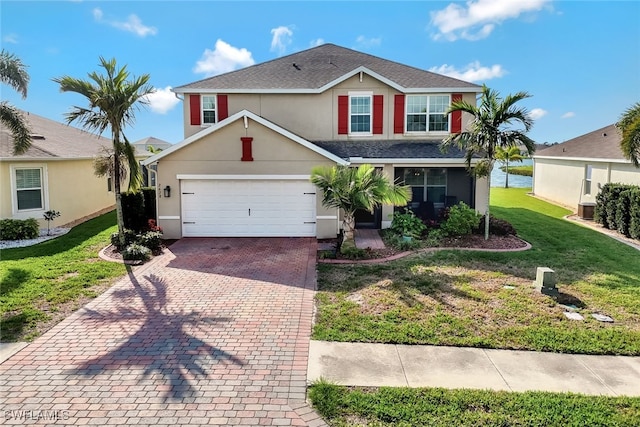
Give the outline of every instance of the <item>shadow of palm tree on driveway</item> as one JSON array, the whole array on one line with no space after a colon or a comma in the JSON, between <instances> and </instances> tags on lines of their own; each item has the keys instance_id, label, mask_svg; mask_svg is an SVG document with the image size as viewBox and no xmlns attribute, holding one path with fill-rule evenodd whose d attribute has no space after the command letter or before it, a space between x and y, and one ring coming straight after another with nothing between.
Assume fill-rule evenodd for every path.
<instances>
[{"instance_id":1,"label":"shadow of palm tree on driveway","mask_svg":"<svg viewBox=\"0 0 640 427\"><path fill-rule=\"evenodd\" d=\"M123 337L120 344L105 354L85 362L72 372L84 376L93 376L111 370L126 370L134 367L143 368L143 373L139 382L159 376L169 384L163 384L157 389L164 391L164 400L178 400L196 395L196 391L191 381L197 378L209 378L209 368L214 364L236 365L240 366L244 364L242 360L194 336L195 332L204 331L216 324L230 321L226 318L204 317L198 312L171 311L167 306L167 283L155 275L145 276L141 284L129 269L129 277L133 288L113 291L113 299L117 301L115 309L99 310L85 308L85 315L89 317L98 325L120 323L120 330L127 330L131 324L143 324L133 334ZM138 302L142 300L142 308Z\"/></svg>"}]
</instances>

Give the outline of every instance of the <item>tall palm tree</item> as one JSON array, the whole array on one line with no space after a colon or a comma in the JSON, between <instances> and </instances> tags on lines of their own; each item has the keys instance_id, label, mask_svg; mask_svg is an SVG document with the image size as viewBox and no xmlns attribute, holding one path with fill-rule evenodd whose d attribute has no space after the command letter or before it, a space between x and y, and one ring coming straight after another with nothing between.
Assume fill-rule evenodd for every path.
<instances>
[{"instance_id":1,"label":"tall palm tree","mask_svg":"<svg viewBox=\"0 0 640 427\"><path fill-rule=\"evenodd\" d=\"M19 155L27 151L31 144L31 133L27 122L22 113L15 107L6 101L0 102L0 122L9 129L13 137L13 155ZM0 52L0 81L10 86L22 95L23 100L26 98L29 78L26 67L18 57L2 49Z\"/></svg>"},{"instance_id":2,"label":"tall palm tree","mask_svg":"<svg viewBox=\"0 0 640 427\"><path fill-rule=\"evenodd\" d=\"M382 204L390 204L404 206L411 198L411 192L409 187L392 183L384 173L368 164L363 164L356 168L339 165L331 167L325 166L319 166L312 169L311 182L323 191L322 205L328 208L337 208L343 210L343 247L353 244L355 224L355 212L360 209L372 212Z\"/></svg>"},{"instance_id":3,"label":"tall palm tree","mask_svg":"<svg viewBox=\"0 0 640 427\"><path fill-rule=\"evenodd\" d=\"M483 85L478 106L462 101L453 102L446 114L458 111L464 112L474 117L466 131L448 136L442 143L442 148L445 152L453 144L466 151L467 168L477 177L486 177L488 187L487 192L485 218L485 239L489 238L491 172L494 166L498 147L505 148L522 145L530 156L535 150L535 142L525 135L532 127L533 121L526 108L515 106L516 103L531 96L526 92L519 92L513 95L508 95L504 99L500 98L499 93ZM524 128L515 130L509 128L516 122ZM480 160L475 167L471 168L472 160L480 156Z\"/></svg>"},{"instance_id":4,"label":"tall palm tree","mask_svg":"<svg viewBox=\"0 0 640 427\"><path fill-rule=\"evenodd\" d=\"M100 65L104 70L104 75L93 72L88 74L89 80L84 80L67 76L52 79L59 84L61 92L75 92L85 97L88 102L88 107L74 106L71 112L65 115L67 123L77 122L88 131L95 131L100 135L109 128L111 132L113 145L111 170L113 174L112 179L115 196L118 228L121 243L124 244L124 221L122 212L121 193L121 184L123 180L120 164L122 156L125 156L129 172L129 190L137 189L141 180L138 162L135 157L134 147L130 144L124 133L124 128L134 123L136 110L148 102L146 96L153 92L153 88L148 84L150 77L147 73L139 77L131 77L125 66L118 68L115 59L107 60L100 56Z\"/></svg>"},{"instance_id":5,"label":"tall palm tree","mask_svg":"<svg viewBox=\"0 0 640 427\"><path fill-rule=\"evenodd\" d=\"M504 163L505 165L505 188L509 188L509 168L510 162L522 162L524 158L521 154L519 147L515 146L512 146L507 148L497 147L496 154L496 159Z\"/></svg>"},{"instance_id":6,"label":"tall palm tree","mask_svg":"<svg viewBox=\"0 0 640 427\"><path fill-rule=\"evenodd\" d=\"M623 153L627 159L631 160L636 167L640 167L640 103L639 101L625 111L616 125L622 132L622 140L620 144Z\"/></svg>"}]
</instances>

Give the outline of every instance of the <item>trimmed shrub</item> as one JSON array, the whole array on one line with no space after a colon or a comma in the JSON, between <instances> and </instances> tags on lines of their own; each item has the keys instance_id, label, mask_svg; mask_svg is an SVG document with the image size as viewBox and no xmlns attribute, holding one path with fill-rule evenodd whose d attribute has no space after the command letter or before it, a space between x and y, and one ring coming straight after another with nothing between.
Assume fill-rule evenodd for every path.
<instances>
[{"instance_id":1,"label":"trimmed shrub","mask_svg":"<svg viewBox=\"0 0 640 427\"><path fill-rule=\"evenodd\" d=\"M119 251L121 251L128 246L133 243L137 242L137 236L135 232L126 228L124 231L124 245L120 244L119 236L118 232L111 234L110 239L112 245Z\"/></svg>"},{"instance_id":2,"label":"trimmed shrub","mask_svg":"<svg viewBox=\"0 0 640 427\"><path fill-rule=\"evenodd\" d=\"M16 240L33 239L39 237L39 226L38 221L34 218L29 218L24 220L14 219L4 219L0 220L0 240Z\"/></svg>"},{"instance_id":3,"label":"trimmed shrub","mask_svg":"<svg viewBox=\"0 0 640 427\"><path fill-rule=\"evenodd\" d=\"M594 220L605 227L619 232L628 236L632 236L632 233L636 233L637 224L640 219L636 219L635 212L640 209L634 192L640 191L640 187L636 186L614 183L612 184L605 184L601 189L596 198L596 206L594 212Z\"/></svg>"},{"instance_id":4,"label":"trimmed shrub","mask_svg":"<svg viewBox=\"0 0 640 427\"><path fill-rule=\"evenodd\" d=\"M155 219L157 215L156 210L156 191L154 187L145 187L140 189L143 196L143 201L145 216L146 219Z\"/></svg>"},{"instance_id":5,"label":"trimmed shrub","mask_svg":"<svg viewBox=\"0 0 640 427\"><path fill-rule=\"evenodd\" d=\"M619 196L615 204L616 206L615 219L617 231L622 234L628 237L630 236L629 232L630 212L630 201L631 189L620 192Z\"/></svg>"},{"instance_id":6,"label":"trimmed shrub","mask_svg":"<svg viewBox=\"0 0 640 427\"><path fill-rule=\"evenodd\" d=\"M129 192L121 194L123 216L125 228L132 230L138 233L144 231L149 217L146 215L144 203L144 197L142 192L137 192L135 193Z\"/></svg>"},{"instance_id":7,"label":"trimmed shrub","mask_svg":"<svg viewBox=\"0 0 640 427\"><path fill-rule=\"evenodd\" d=\"M440 230L447 236L462 236L470 234L478 224L479 214L463 202L461 202L456 205L451 207L448 213L448 217L441 225Z\"/></svg>"},{"instance_id":8,"label":"trimmed shrub","mask_svg":"<svg viewBox=\"0 0 640 427\"><path fill-rule=\"evenodd\" d=\"M490 214L489 229L490 227L490 234L498 236L516 235L517 233L515 229L512 224L505 220L496 217ZM479 234L484 234L485 224L485 216L480 216L478 223L475 229L474 228L474 233Z\"/></svg>"},{"instance_id":9,"label":"trimmed shrub","mask_svg":"<svg viewBox=\"0 0 640 427\"><path fill-rule=\"evenodd\" d=\"M637 187L631 190L629 200L630 200L629 223L629 235L631 238L640 240L640 187Z\"/></svg>"},{"instance_id":10,"label":"trimmed shrub","mask_svg":"<svg viewBox=\"0 0 640 427\"><path fill-rule=\"evenodd\" d=\"M136 242L143 246L144 246L150 250L154 253L158 253L160 251L162 243L162 233L157 231L149 231L141 235L140 235Z\"/></svg>"},{"instance_id":11,"label":"trimmed shrub","mask_svg":"<svg viewBox=\"0 0 640 427\"><path fill-rule=\"evenodd\" d=\"M426 228L425 224L409 209L405 208L403 212L397 212L392 215L392 223L390 227L391 231L401 236L409 236L417 238L421 236L422 233Z\"/></svg>"},{"instance_id":12,"label":"trimmed shrub","mask_svg":"<svg viewBox=\"0 0 640 427\"><path fill-rule=\"evenodd\" d=\"M149 259L151 255L151 251L147 248L137 243L133 243L125 248L122 252L123 260L134 260L145 261Z\"/></svg>"}]
</instances>

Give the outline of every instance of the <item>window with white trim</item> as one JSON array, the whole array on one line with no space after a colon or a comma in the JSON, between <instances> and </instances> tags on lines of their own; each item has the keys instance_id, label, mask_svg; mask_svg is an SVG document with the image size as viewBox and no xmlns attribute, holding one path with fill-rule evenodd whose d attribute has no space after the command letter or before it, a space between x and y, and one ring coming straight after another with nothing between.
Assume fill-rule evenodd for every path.
<instances>
[{"instance_id":1,"label":"window with white trim","mask_svg":"<svg viewBox=\"0 0 640 427\"><path fill-rule=\"evenodd\" d=\"M349 134L361 134L368 135L372 133L372 93L349 93Z\"/></svg>"},{"instance_id":2,"label":"window with white trim","mask_svg":"<svg viewBox=\"0 0 640 427\"><path fill-rule=\"evenodd\" d=\"M15 171L16 210L19 212L23 211L40 210L44 209L44 199L43 172L42 168L16 168Z\"/></svg>"},{"instance_id":3,"label":"window with white trim","mask_svg":"<svg viewBox=\"0 0 640 427\"><path fill-rule=\"evenodd\" d=\"M205 125L215 124L217 120L216 119L216 95L202 95L201 99L202 105L202 124Z\"/></svg>"},{"instance_id":4,"label":"window with white trim","mask_svg":"<svg viewBox=\"0 0 640 427\"><path fill-rule=\"evenodd\" d=\"M450 103L450 95L406 95L406 132L449 132L449 117L445 113L449 107Z\"/></svg>"},{"instance_id":5,"label":"window with white trim","mask_svg":"<svg viewBox=\"0 0 640 427\"><path fill-rule=\"evenodd\" d=\"M585 166L585 178L584 193L585 195L589 195L591 194L592 174L593 169L593 165L589 164L588 164L586 165Z\"/></svg>"}]
</instances>

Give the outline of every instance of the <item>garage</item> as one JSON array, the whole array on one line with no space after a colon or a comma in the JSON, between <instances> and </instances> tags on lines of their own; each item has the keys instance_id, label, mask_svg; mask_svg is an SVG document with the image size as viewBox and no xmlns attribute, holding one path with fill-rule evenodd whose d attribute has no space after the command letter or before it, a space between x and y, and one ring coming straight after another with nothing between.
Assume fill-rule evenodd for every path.
<instances>
[{"instance_id":1,"label":"garage","mask_svg":"<svg viewBox=\"0 0 640 427\"><path fill-rule=\"evenodd\" d=\"M245 177L229 176L212 179L184 179L180 181L181 203L182 237L316 237L316 188L306 179L267 176Z\"/></svg>"}]
</instances>

